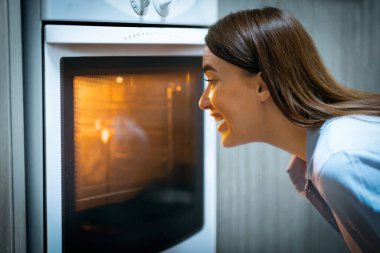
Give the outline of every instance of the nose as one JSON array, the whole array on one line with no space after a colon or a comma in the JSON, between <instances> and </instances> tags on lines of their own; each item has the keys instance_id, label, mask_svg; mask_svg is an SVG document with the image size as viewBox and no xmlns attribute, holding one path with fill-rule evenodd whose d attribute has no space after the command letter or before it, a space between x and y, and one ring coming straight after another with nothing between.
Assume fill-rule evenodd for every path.
<instances>
[{"instance_id":1,"label":"nose","mask_svg":"<svg viewBox=\"0 0 380 253\"><path fill-rule=\"evenodd\" d=\"M199 100L199 105L200 109L204 110L211 109L212 105L211 104L209 93L209 88L206 88L203 93Z\"/></svg>"}]
</instances>

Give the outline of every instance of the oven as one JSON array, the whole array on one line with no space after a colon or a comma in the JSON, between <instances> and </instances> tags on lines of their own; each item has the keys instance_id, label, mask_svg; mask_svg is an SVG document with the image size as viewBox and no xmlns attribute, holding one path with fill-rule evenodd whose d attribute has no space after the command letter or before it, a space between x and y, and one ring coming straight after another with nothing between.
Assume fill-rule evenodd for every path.
<instances>
[{"instance_id":1,"label":"oven","mask_svg":"<svg viewBox=\"0 0 380 253\"><path fill-rule=\"evenodd\" d=\"M196 12L198 16L214 1L68 1L52 1L46 0L43 5L43 15L45 20L43 50L45 158L45 204L46 248L48 252L215 252L215 184L216 136L214 124L198 109L198 102L205 85L202 69L202 56L208 21L201 18L194 18Z\"/></svg>"}]
</instances>

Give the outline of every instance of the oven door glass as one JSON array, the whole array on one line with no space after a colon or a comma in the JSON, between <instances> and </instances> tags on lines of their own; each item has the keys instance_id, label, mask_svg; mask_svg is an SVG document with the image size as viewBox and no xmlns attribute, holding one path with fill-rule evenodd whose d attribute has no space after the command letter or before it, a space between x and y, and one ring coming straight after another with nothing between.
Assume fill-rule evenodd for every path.
<instances>
[{"instance_id":1,"label":"oven door glass","mask_svg":"<svg viewBox=\"0 0 380 253\"><path fill-rule=\"evenodd\" d=\"M203 77L200 57L67 57L61 59L62 141L63 252L158 252L190 236L201 229L203 222L203 116L197 105L203 87Z\"/></svg>"}]
</instances>

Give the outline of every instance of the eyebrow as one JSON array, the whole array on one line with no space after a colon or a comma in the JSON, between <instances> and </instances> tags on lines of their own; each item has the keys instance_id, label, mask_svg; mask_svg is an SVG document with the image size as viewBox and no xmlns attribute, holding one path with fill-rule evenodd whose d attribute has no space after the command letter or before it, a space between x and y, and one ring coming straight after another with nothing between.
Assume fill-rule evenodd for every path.
<instances>
[{"instance_id":1,"label":"eyebrow","mask_svg":"<svg viewBox=\"0 0 380 253\"><path fill-rule=\"evenodd\" d=\"M207 64L203 66L203 71L205 72L209 71L213 71L217 72L217 70L212 66L208 64Z\"/></svg>"}]
</instances>

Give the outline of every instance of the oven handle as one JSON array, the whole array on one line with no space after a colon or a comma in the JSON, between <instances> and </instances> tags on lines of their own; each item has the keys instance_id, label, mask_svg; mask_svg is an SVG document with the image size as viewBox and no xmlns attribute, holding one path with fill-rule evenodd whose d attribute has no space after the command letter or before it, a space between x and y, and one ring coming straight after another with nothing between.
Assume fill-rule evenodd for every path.
<instances>
[{"instance_id":1,"label":"oven handle","mask_svg":"<svg viewBox=\"0 0 380 253\"><path fill-rule=\"evenodd\" d=\"M147 27L117 27L95 26L54 25L45 25L45 42L49 44L131 44L166 45L204 45L204 39L207 33L207 28L169 28Z\"/></svg>"}]
</instances>

